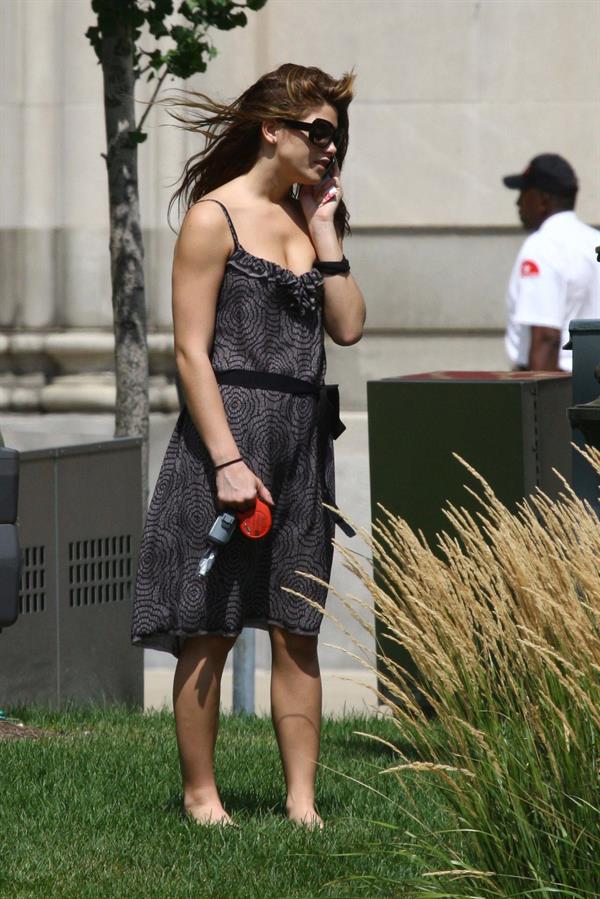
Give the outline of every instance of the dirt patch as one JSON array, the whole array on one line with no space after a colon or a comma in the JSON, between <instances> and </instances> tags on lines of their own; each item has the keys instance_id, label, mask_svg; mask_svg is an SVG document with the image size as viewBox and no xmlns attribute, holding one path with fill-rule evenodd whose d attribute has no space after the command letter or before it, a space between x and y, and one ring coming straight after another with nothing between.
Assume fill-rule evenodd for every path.
<instances>
[{"instance_id":1,"label":"dirt patch","mask_svg":"<svg viewBox=\"0 0 600 899\"><path fill-rule=\"evenodd\" d=\"M7 741L25 739L39 739L40 737L53 735L54 732L4 720L0 720L0 741Z\"/></svg>"}]
</instances>

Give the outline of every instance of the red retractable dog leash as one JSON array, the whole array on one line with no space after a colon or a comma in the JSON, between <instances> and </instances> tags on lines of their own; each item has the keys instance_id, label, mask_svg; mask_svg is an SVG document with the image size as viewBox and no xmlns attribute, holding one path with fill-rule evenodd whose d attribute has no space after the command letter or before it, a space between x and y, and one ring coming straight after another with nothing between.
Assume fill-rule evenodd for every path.
<instances>
[{"instance_id":1,"label":"red retractable dog leash","mask_svg":"<svg viewBox=\"0 0 600 899\"><path fill-rule=\"evenodd\" d=\"M261 539L271 530L272 518L270 507L261 500L257 498L253 509L245 510L235 513L241 532L247 537L253 539Z\"/></svg>"},{"instance_id":2,"label":"red retractable dog leash","mask_svg":"<svg viewBox=\"0 0 600 899\"><path fill-rule=\"evenodd\" d=\"M237 523L242 534L251 539L261 539L270 531L272 523L271 511L268 505L257 498L254 508L237 512L226 511L221 512L213 524L207 538L208 546L198 565L197 573L199 577L206 577L214 564L219 547L229 543Z\"/></svg>"}]
</instances>

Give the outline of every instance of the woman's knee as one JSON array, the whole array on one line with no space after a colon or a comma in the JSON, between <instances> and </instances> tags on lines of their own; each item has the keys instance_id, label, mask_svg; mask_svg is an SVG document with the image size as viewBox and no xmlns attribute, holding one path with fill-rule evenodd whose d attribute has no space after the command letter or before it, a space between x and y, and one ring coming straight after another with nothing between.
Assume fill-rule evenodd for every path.
<instances>
[{"instance_id":1,"label":"woman's knee","mask_svg":"<svg viewBox=\"0 0 600 899\"><path fill-rule=\"evenodd\" d=\"M290 660L299 665L313 665L318 662L317 646L318 642L318 636L294 634L277 627L270 627L271 646L274 661Z\"/></svg>"},{"instance_id":2,"label":"woman's knee","mask_svg":"<svg viewBox=\"0 0 600 899\"><path fill-rule=\"evenodd\" d=\"M199 659L206 657L226 660L228 654L236 643L237 636L230 637L218 634L207 634L187 638L184 644L182 654Z\"/></svg>"}]
</instances>

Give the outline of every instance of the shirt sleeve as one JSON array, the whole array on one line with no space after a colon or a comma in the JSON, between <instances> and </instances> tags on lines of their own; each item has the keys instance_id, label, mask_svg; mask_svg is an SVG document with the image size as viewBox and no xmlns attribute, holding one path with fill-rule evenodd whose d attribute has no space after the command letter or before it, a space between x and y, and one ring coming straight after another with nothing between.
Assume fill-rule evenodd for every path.
<instances>
[{"instance_id":1,"label":"shirt sleeve","mask_svg":"<svg viewBox=\"0 0 600 899\"><path fill-rule=\"evenodd\" d=\"M521 325L547 327L563 330L567 313L567 282L558 265L549 252L541 243L532 241L525 242L520 258L514 314L515 323Z\"/></svg>"}]
</instances>

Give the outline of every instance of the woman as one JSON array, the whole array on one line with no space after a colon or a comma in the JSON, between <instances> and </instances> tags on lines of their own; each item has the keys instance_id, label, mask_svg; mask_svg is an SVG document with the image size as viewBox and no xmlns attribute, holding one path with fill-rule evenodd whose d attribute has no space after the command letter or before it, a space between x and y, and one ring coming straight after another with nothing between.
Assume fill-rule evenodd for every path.
<instances>
[{"instance_id":1,"label":"woman","mask_svg":"<svg viewBox=\"0 0 600 899\"><path fill-rule=\"evenodd\" d=\"M186 811L200 823L230 823L214 780L213 755L217 732L221 677L227 656L243 626L268 628L272 647L271 712L287 785L286 811L291 821L308 826L323 826L314 804L322 696L316 643L327 590L299 573L305 572L327 582L331 568L334 518L321 504L333 502L333 463L331 439L337 418L322 389L324 373L323 327L337 344L348 345L360 340L365 315L363 298L343 258L342 239L349 226L339 177L348 142L348 106L352 98L352 74L337 80L317 69L288 64L264 76L231 105L219 105L198 94L175 117L207 138L206 148L187 163L176 198L188 209L176 243L173 270L173 312L176 361L186 401L167 450L150 507L140 553L132 629L134 643L170 651L179 657L174 680L174 708ZM207 547L207 535L220 509L241 510L253 507L258 497L273 508L271 533L256 542L238 533L221 550L208 577L198 575L198 564ZM311 597L311 605L289 590Z\"/></svg>"}]
</instances>

